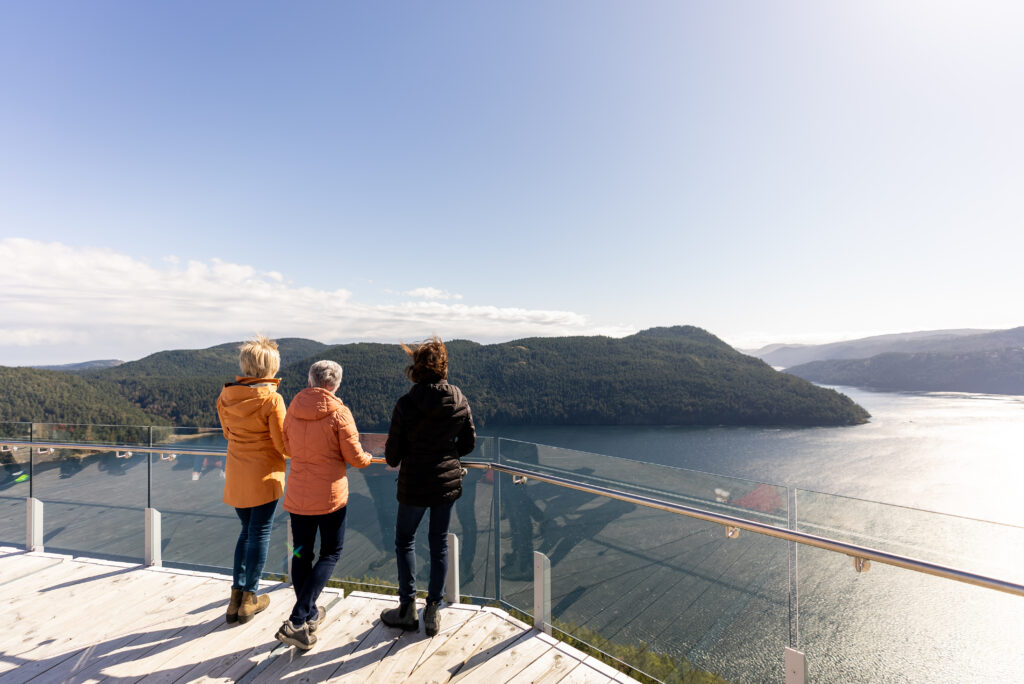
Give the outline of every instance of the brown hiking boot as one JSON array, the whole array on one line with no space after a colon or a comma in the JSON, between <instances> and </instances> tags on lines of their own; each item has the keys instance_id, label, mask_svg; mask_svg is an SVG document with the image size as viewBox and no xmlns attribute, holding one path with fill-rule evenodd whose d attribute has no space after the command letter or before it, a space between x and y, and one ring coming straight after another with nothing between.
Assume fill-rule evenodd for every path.
<instances>
[{"instance_id":1,"label":"brown hiking boot","mask_svg":"<svg viewBox=\"0 0 1024 684\"><path fill-rule=\"evenodd\" d=\"M232 588L230 599L225 618L229 625L238 621L238 613L241 602L243 592L241 588Z\"/></svg>"},{"instance_id":2,"label":"brown hiking boot","mask_svg":"<svg viewBox=\"0 0 1024 684\"><path fill-rule=\"evenodd\" d=\"M244 624L251 620L256 614L265 610L269 606L270 600L268 595L257 595L253 592L243 591L240 604L237 615L238 622Z\"/></svg>"}]
</instances>

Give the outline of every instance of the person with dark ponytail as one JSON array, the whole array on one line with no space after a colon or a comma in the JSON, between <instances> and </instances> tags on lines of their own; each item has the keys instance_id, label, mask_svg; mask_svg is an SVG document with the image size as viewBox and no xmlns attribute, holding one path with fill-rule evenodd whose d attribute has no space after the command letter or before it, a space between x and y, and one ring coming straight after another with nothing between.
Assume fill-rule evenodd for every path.
<instances>
[{"instance_id":1,"label":"person with dark ponytail","mask_svg":"<svg viewBox=\"0 0 1024 684\"><path fill-rule=\"evenodd\" d=\"M460 459L475 448L476 435L469 404L459 388L448 383L448 353L444 344L437 336L413 346L401 345L413 362L406 369L406 375L415 385L399 399L394 409L385 447L385 457L389 466L398 467L397 493L398 507L395 536L398 576L399 608L382 611L381 618L386 625L415 631L419 626L415 601L416 577L415 533L425 514L429 511L428 537L430 552L430 568L427 598L423 619L426 634L433 637L440 628L440 605L448 564L448 533L452 507L462 492L462 465Z\"/></svg>"}]
</instances>

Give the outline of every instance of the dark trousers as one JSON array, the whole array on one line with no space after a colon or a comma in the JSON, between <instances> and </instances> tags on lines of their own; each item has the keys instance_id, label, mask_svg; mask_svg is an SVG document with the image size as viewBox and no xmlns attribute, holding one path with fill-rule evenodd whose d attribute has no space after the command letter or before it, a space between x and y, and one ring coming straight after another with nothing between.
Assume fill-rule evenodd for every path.
<instances>
[{"instance_id":1,"label":"dark trousers","mask_svg":"<svg viewBox=\"0 0 1024 684\"><path fill-rule=\"evenodd\" d=\"M298 627L317 616L316 602L331 576L342 552L344 537L347 506L331 513L312 516L290 513L293 546L292 569L292 583L297 599L289 618L293 626ZM315 542L318 530L320 537L320 553L314 566L313 562Z\"/></svg>"},{"instance_id":2,"label":"dark trousers","mask_svg":"<svg viewBox=\"0 0 1024 684\"><path fill-rule=\"evenodd\" d=\"M428 539L430 551L430 571L427 601L438 602L442 598L448 563L448 542L447 537L453 503L429 507L412 506L399 503L397 516L395 542L397 559L399 603L407 603L415 601L416 567L415 544L415 533L425 513L429 510L430 514L428 530Z\"/></svg>"},{"instance_id":3,"label":"dark trousers","mask_svg":"<svg viewBox=\"0 0 1024 684\"><path fill-rule=\"evenodd\" d=\"M234 508L241 522L241 531L237 542L234 556L233 587L252 592L257 590L267 556L274 516L278 503L277 499L265 504L249 508Z\"/></svg>"}]
</instances>

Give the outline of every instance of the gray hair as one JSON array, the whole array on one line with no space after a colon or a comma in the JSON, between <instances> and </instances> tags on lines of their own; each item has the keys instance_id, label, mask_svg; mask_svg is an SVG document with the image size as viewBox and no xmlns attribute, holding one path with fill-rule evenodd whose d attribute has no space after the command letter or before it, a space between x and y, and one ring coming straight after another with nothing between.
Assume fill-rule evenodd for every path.
<instances>
[{"instance_id":1,"label":"gray hair","mask_svg":"<svg viewBox=\"0 0 1024 684\"><path fill-rule=\"evenodd\" d=\"M318 387L330 390L336 390L340 385L342 379L343 371L342 367L336 362L329 360L321 360L314 363L310 368L308 374L308 382L311 387Z\"/></svg>"}]
</instances>

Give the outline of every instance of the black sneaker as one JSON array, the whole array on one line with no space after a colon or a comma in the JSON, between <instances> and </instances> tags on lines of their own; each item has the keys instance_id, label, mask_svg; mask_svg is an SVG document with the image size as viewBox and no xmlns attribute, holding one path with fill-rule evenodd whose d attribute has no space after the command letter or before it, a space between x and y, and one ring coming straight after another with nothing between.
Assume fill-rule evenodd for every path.
<instances>
[{"instance_id":1,"label":"black sneaker","mask_svg":"<svg viewBox=\"0 0 1024 684\"><path fill-rule=\"evenodd\" d=\"M275 636L279 641L287 645L293 646L304 651L311 649L317 640L317 636L311 633L307 623L298 628L294 627L289 620L286 620L278 631Z\"/></svg>"},{"instance_id":2,"label":"black sneaker","mask_svg":"<svg viewBox=\"0 0 1024 684\"><path fill-rule=\"evenodd\" d=\"M418 617L416 607L414 602L400 604L398 608L389 609L382 612L380 617L383 623L390 627L398 628L409 631L418 629L419 625Z\"/></svg>"},{"instance_id":3,"label":"black sneaker","mask_svg":"<svg viewBox=\"0 0 1024 684\"><path fill-rule=\"evenodd\" d=\"M433 636L437 634L440 628L441 622L439 612L440 602L436 602L428 601L424 610L423 617L425 632L427 636Z\"/></svg>"},{"instance_id":4,"label":"black sneaker","mask_svg":"<svg viewBox=\"0 0 1024 684\"><path fill-rule=\"evenodd\" d=\"M317 606L317 616L307 621L306 625L311 634L315 633L323 622L327 613L323 606Z\"/></svg>"}]
</instances>

